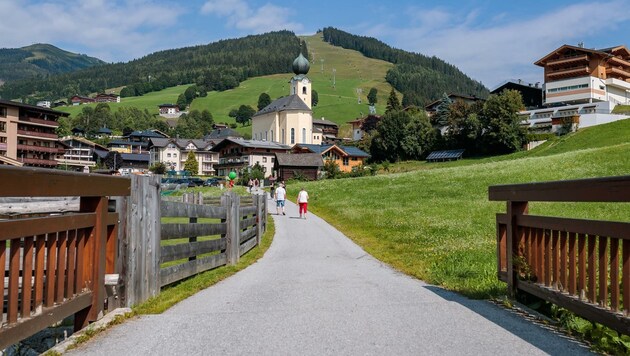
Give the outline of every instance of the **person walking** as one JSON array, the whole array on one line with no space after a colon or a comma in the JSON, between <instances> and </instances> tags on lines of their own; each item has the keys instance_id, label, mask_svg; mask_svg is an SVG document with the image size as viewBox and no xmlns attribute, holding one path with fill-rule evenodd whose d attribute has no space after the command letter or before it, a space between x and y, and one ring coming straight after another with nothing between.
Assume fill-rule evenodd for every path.
<instances>
[{"instance_id":1,"label":"person walking","mask_svg":"<svg viewBox=\"0 0 630 356\"><path fill-rule=\"evenodd\" d=\"M272 184L270 188L270 199L274 199L275 201L275 184Z\"/></svg>"},{"instance_id":2,"label":"person walking","mask_svg":"<svg viewBox=\"0 0 630 356\"><path fill-rule=\"evenodd\" d=\"M297 197L297 203L299 207L299 210L300 218L306 219L307 208L308 200L309 196L305 189L302 187Z\"/></svg>"},{"instance_id":3,"label":"person walking","mask_svg":"<svg viewBox=\"0 0 630 356\"><path fill-rule=\"evenodd\" d=\"M285 207L286 191L283 185L281 184L275 191L275 197L277 209L277 213L279 216L282 211L282 215L286 215L285 211Z\"/></svg>"}]
</instances>

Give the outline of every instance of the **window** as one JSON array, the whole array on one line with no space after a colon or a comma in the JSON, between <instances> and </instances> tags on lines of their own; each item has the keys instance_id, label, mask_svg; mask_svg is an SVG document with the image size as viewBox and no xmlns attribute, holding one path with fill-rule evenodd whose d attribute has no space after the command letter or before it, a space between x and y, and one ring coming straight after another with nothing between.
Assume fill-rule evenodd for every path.
<instances>
[{"instance_id":1,"label":"window","mask_svg":"<svg viewBox=\"0 0 630 356\"><path fill-rule=\"evenodd\" d=\"M267 157L263 157L262 160L263 163L267 163Z\"/></svg>"},{"instance_id":2,"label":"window","mask_svg":"<svg viewBox=\"0 0 630 356\"><path fill-rule=\"evenodd\" d=\"M302 143L307 143L306 138L306 128L303 128L302 131Z\"/></svg>"},{"instance_id":3,"label":"window","mask_svg":"<svg viewBox=\"0 0 630 356\"><path fill-rule=\"evenodd\" d=\"M0 143L6 143L7 141L7 137L0 137Z\"/></svg>"},{"instance_id":4,"label":"window","mask_svg":"<svg viewBox=\"0 0 630 356\"><path fill-rule=\"evenodd\" d=\"M173 158L176 158L177 157L177 153L173 153Z\"/></svg>"},{"instance_id":5,"label":"window","mask_svg":"<svg viewBox=\"0 0 630 356\"><path fill-rule=\"evenodd\" d=\"M5 107L0 107L0 117L7 117L7 108Z\"/></svg>"},{"instance_id":6,"label":"window","mask_svg":"<svg viewBox=\"0 0 630 356\"><path fill-rule=\"evenodd\" d=\"M349 165L349 161L348 157L343 157L343 164L344 166L348 166Z\"/></svg>"},{"instance_id":7,"label":"window","mask_svg":"<svg viewBox=\"0 0 630 356\"><path fill-rule=\"evenodd\" d=\"M171 153L167 153L167 158L171 158Z\"/></svg>"},{"instance_id":8,"label":"window","mask_svg":"<svg viewBox=\"0 0 630 356\"><path fill-rule=\"evenodd\" d=\"M285 129L282 129L281 140L282 144L285 144Z\"/></svg>"},{"instance_id":9,"label":"window","mask_svg":"<svg viewBox=\"0 0 630 356\"><path fill-rule=\"evenodd\" d=\"M274 135L274 131L272 130L270 130L271 134L271 141L275 141Z\"/></svg>"},{"instance_id":10,"label":"window","mask_svg":"<svg viewBox=\"0 0 630 356\"><path fill-rule=\"evenodd\" d=\"M0 132L6 132L6 122L0 122Z\"/></svg>"},{"instance_id":11,"label":"window","mask_svg":"<svg viewBox=\"0 0 630 356\"><path fill-rule=\"evenodd\" d=\"M275 161L275 157L271 157L271 163L274 163Z\"/></svg>"},{"instance_id":12,"label":"window","mask_svg":"<svg viewBox=\"0 0 630 356\"><path fill-rule=\"evenodd\" d=\"M269 140L268 139L268 133L269 132L265 131L265 141Z\"/></svg>"},{"instance_id":13,"label":"window","mask_svg":"<svg viewBox=\"0 0 630 356\"><path fill-rule=\"evenodd\" d=\"M293 144L295 144L295 129L293 128L291 128L291 139L290 143Z\"/></svg>"},{"instance_id":14,"label":"window","mask_svg":"<svg viewBox=\"0 0 630 356\"><path fill-rule=\"evenodd\" d=\"M302 94L306 95L307 93L307 89L308 88L304 87L302 89Z\"/></svg>"}]
</instances>

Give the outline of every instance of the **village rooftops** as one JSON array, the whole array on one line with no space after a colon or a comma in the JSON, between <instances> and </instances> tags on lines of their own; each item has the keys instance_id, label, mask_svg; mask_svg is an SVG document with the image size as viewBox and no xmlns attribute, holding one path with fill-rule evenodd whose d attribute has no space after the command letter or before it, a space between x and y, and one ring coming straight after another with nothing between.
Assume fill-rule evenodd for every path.
<instances>
[{"instance_id":1,"label":"village rooftops","mask_svg":"<svg viewBox=\"0 0 630 356\"><path fill-rule=\"evenodd\" d=\"M317 145L311 144L297 144L298 147L306 149L311 152L320 154L324 153L333 147L336 147L343 151L346 155L354 157L369 157L369 154L356 147L352 146L347 146L332 144Z\"/></svg>"},{"instance_id":2,"label":"village rooftops","mask_svg":"<svg viewBox=\"0 0 630 356\"><path fill-rule=\"evenodd\" d=\"M321 155L317 153L306 153L302 154L288 153L276 153L276 157L278 165L284 166L299 167L323 167L324 165L323 160Z\"/></svg>"},{"instance_id":3,"label":"village rooftops","mask_svg":"<svg viewBox=\"0 0 630 356\"><path fill-rule=\"evenodd\" d=\"M254 115L253 117L273 112L278 112L291 110L304 111L312 111L304 102L299 96L294 94L295 95L291 95L277 99L261 110Z\"/></svg>"},{"instance_id":4,"label":"village rooftops","mask_svg":"<svg viewBox=\"0 0 630 356\"><path fill-rule=\"evenodd\" d=\"M288 150L292 147L275 142L270 141L254 140L248 140L236 138L225 138L211 149L212 151L219 152L225 146L231 143L233 143L243 147L252 148L266 149L281 150Z\"/></svg>"},{"instance_id":5,"label":"village rooftops","mask_svg":"<svg viewBox=\"0 0 630 356\"><path fill-rule=\"evenodd\" d=\"M171 143L175 144L179 148L185 150L187 146L191 143L199 149L208 149L212 145L210 142L199 139L184 139L162 138L151 138L150 141L152 146L157 147L165 147Z\"/></svg>"}]
</instances>

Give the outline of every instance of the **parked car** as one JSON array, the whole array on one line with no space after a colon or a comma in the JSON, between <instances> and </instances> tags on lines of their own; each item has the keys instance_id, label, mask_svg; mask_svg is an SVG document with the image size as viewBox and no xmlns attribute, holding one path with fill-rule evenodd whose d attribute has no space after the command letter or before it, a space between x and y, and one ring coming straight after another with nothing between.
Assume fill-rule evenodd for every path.
<instances>
[{"instance_id":1,"label":"parked car","mask_svg":"<svg viewBox=\"0 0 630 356\"><path fill-rule=\"evenodd\" d=\"M219 186L221 182L222 181L218 178L208 178L204 183L203 185L206 186Z\"/></svg>"},{"instance_id":2,"label":"parked car","mask_svg":"<svg viewBox=\"0 0 630 356\"><path fill-rule=\"evenodd\" d=\"M198 177L191 177L193 178L188 178L190 182L194 183L196 187L197 186L201 186L205 185L205 181L202 179Z\"/></svg>"}]
</instances>

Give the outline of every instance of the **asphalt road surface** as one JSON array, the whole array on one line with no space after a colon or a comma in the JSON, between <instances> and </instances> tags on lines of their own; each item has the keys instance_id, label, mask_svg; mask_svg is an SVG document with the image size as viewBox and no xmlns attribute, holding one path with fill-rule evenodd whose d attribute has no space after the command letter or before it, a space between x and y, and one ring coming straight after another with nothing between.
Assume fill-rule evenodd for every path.
<instances>
[{"instance_id":1,"label":"asphalt road surface","mask_svg":"<svg viewBox=\"0 0 630 356\"><path fill-rule=\"evenodd\" d=\"M183 301L162 314L135 318L104 332L69 354L82 355L404 355L580 355L591 353L581 345L489 302L471 300L399 273L375 259L323 220L311 214L305 220L299 219L296 205L287 203L287 215L275 215L273 202L269 201L276 228L274 241L264 257L243 271Z\"/></svg>"}]
</instances>

